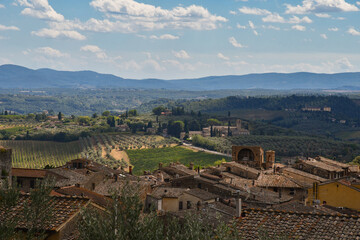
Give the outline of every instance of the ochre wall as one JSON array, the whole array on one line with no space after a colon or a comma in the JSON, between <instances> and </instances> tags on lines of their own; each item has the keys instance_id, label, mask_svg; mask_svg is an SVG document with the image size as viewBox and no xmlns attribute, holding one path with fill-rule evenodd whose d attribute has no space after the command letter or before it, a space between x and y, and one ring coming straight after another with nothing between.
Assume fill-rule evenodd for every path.
<instances>
[{"instance_id":1,"label":"ochre wall","mask_svg":"<svg viewBox=\"0 0 360 240\"><path fill-rule=\"evenodd\" d=\"M178 211L179 205L178 201L179 202L177 198L163 198L162 201L162 209L165 211L173 212Z\"/></svg>"},{"instance_id":2,"label":"ochre wall","mask_svg":"<svg viewBox=\"0 0 360 240\"><path fill-rule=\"evenodd\" d=\"M323 185L318 185L318 198L321 204L325 201L327 205L338 207L345 207L353 209L360 210L360 191L349 187L345 185L335 182L330 183ZM313 202L313 187L308 190L308 196L307 203L312 206Z\"/></svg>"}]
</instances>

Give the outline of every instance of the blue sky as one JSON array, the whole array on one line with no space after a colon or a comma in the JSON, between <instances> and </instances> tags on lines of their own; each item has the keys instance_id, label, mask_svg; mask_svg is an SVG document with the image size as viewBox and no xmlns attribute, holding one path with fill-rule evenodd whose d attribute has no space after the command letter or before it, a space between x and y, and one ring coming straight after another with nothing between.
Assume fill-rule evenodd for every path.
<instances>
[{"instance_id":1,"label":"blue sky","mask_svg":"<svg viewBox=\"0 0 360 240\"><path fill-rule=\"evenodd\" d=\"M305 0L301 1L253 0L189 0L185 1L171 0L47 0L0 0L0 64L16 64L32 68L52 68L60 70L92 70L104 73L109 73L128 78L160 78L167 79L188 78L205 76L270 72L294 72L303 71L332 73L337 72L360 71L360 1L340 0Z\"/></svg>"}]
</instances>

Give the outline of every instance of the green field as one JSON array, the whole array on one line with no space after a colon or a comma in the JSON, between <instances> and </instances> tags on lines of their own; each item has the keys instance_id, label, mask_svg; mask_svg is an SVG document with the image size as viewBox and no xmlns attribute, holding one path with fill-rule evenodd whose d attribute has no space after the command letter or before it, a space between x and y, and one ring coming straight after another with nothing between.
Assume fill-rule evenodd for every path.
<instances>
[{"instance_id":1,"label":"green field","mask_svg":"<svg viewBox=\"0 0 360 240\"><path fill-rule=\"evenodd\" d=\"M47 165L56 167L64 165L66 162L79 157L82 149L78 141L66 143L53 142L47 141L22 141L4 140L0 140L0 146L13 149L12 158L13 167L30 168L36 168L38 169L43 168Z\"/></svg>"},{"instance_id":2,"label":"green field","mask_svg":"<svg viewBox=\"0 0 360 240\"><path fill-rule=\"evenodd\" d=\"M190 162L193 162L195 166L200 166L202 167L214 165L214 161L215 162L224 158L227 160L230 160L224 157L203 152L195 152L191 150L178 146L174 147L170 147L154 149L128 150L126 151L130 159L131 164L134 166L134 174L138 175L143 173L144 170L153 170L157 169L159 163L168 164L172 162L179 162L185 165L189 165Z\"/></svg>"}]
</instances>

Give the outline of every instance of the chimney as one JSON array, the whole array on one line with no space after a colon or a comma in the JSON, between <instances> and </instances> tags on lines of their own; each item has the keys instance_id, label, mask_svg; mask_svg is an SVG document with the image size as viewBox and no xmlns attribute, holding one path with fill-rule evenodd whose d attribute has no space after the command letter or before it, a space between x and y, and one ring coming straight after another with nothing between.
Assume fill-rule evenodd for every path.
<instances>
[{"instance_id":1,"label":"chimney","mask_svg":"<svg viewBox=\"0 0 360 240\"><path fill-rule=\"evenodd\" d=\"M129 174L133 175L132 174L132 166L130 164L129 169Z\"/></svg>"},{"instance_id":2,"label":"chimney","mask_svg":"<svg viewBox=\"0 0 360 240\"><path fill-rule=\"evenodd\" d=\"M236 204L236 216L237 218L241 217L242 209L242 202L241 198L237 197L235 198Z\"/></svg>"},{"instance_id":3,"label":"chimney","mask_svg":"<svg viewBox=\"0 0 360 240\"><path fill-rule=\"evenodd\" d=\"M193 170L194 164L191 162L190 161L189 168L191 170Z\"/></svg>"}]
</instances>

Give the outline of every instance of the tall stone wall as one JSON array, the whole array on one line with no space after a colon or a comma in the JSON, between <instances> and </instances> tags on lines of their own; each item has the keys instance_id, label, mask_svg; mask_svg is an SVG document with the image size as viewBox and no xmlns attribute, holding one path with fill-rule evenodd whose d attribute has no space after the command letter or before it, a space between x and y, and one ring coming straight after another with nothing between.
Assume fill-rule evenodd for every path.
<instances>
[{"instance_id":1,"label":"tall stone wall","mask_svg":"<svg viewBox=\"0 0 360 240\"><path fill-rule=\"evenodd\" d=\"M11 179L12 158L11 160L12 153L12 149L8 149L1 147L0 148L0 181L8 178L9 182Z\"/></svg>"}]
</instances>

